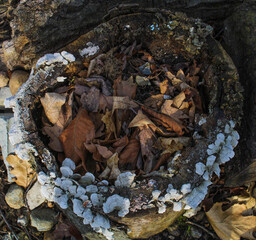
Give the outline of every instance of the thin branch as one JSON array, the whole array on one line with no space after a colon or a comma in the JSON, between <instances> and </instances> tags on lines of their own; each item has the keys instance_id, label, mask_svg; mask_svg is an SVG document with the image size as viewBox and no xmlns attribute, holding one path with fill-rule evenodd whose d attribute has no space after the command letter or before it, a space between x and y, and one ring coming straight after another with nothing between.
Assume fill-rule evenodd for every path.
<instances>
[{"instance_id":1,"label":"thin branch","mask_svg":"<svg viewBox=\"0 0 256 240\"><path fill-rule=\"evenodd\" d=\"M215 234L210 231L206 228L198 224L191 221L187 221L185 222L191 225L193 225L201 229L211 236L213 239L218 239Z\"/></svg>"},{"instance_id":2,"label":"thin branch","mask_svg":"<svg viewBox=\"0 0 256 240\"><path fill-rule=\"evenodd\" d=\"M0 213L2 217L9 229L12 233L15 239L18 240L20 240L18 238L14 232L12 228L9 224L7 220L3 214L2 210L0 208Z\"/></svg>"}]
</instances>

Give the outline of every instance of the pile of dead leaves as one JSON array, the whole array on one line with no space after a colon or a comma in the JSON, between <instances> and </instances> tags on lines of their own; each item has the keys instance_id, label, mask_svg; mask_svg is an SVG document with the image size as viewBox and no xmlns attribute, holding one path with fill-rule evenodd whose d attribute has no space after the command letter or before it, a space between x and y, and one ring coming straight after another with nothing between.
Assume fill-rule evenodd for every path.
<instances>
[{"instance_id":1,"label":"pile of dead leaves","mask_svg":"<svg viewBox=\"0 0 256 240\"><path fill-rule=\"evenodd\" d=\"M194 120L195 112L203 112L201 100L198 89L200 66L196 61L190 62L182 62L172 65L157 63L153 58L148 50L143 49L142 45L135 42L131 45L121 45L104 54L100 54L92 59L85 58L82 62L76 62L66 68L63 74L69 82L65 85L57 87L54 92L46 92L40 99L43 107L42 122L42 131L49 139L48 147L58 154L58 158L60 162L66 157L71 158L77 164L77 172L90 171L100 178L115 179L122 170L137 170L141 173L148 173L165 164L172 154L188 145L190 141L191 132L194 128Z\"/></svg>"}]
</instances>

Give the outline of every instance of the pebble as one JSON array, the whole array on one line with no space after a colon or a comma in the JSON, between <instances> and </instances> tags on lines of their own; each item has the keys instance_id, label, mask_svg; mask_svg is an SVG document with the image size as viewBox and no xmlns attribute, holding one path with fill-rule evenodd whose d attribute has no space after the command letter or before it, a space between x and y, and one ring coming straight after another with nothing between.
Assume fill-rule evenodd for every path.
<instances>
[{"instance_id":1,"label":"pebble","mask_svg":"<svg viewBox=\"0 0 256 240\"><path fill-rule=\"evenodd\" d=\"M27 202L30 209L31 210L32 210L39 206L45 201L45 197L41 194L41 186L39 182L37 181L33 186L28 192L26 198L27 198Z\"/></svg>"},{"instance_id":2,"label":"pebble","mask_svg":"<svg viewBox=\"0 0 256 240\"><path fill-rule=\"evenodd\" d=\"M17 70L13 72L10 79L9 84L10 92L11 90L12 95L15 95L18 90L22 84L26 82L29 76L29 73L25 71L21 70Z\"/></svg>"},{"instance_id":3,"label":"pebble","mask_svg":"<svg viewBox=\"0 0 256 240\"><path fill-rule=\"evenodd\" d=\"M178 230L179 226L176 224L174 225L172 225L167 228L167 229L169 233L170 234L175 237L179 237L180 235L181 234L179 228Z\"/></svg>"},{"instance_id":4,"label":"pebble","mask_svg":"<svg viewBox=\"0 0 256 240\"><path fill-rule=\"evenodd\" d=\"M12 184L8 190L7 194L5 196L5 200L10 207L15 209L19 209L24 206L25 206L24 197L24 189L22 187L15 184Z\"/></svg>"},{"instance_id":5,"label":"pebble","mask_svg":"<svg viewBox=\"0 0 256 240\"><path fill-rule=\"evenodd\" d=\"M18 224L22 226L26 226L28 224L28 220L27 216L23 215L22 215L18 217L17 222Z\"/></svg>"},{"instance_id":6,"label":"pebble","mask_svg":"<svg viewBox=\"0 0 256 240\"><path fill-rule=\"evenodd\" d=\"M195 239L200 239L202 237L202 233L201 229L195 228L197 227L192 226L191 229L191 236Z\"/></svg>"},{"instance_id":7,"label":"pebble","mask_svg":"<svg viewBox=\"0 0 256 240\"><path fill-rule=\"evenodd\" d=\"M9 78L5 72L1 71L0 72L0 88L7 86L8 82L9 82Z\"/></svg>"},{"instance_id":8,"label":"pebble","mask_svg":"<svg viewBox=\"0 0 256 240\"><path fill-rule=\"evenodd\" d=\"M31 218L31 226L35 227L38 231L50 231L57 222L57 213L52 209L46 208L42 208L44 209L35 209L31 211L30 220Z\"/></svg>"},{"instance_id":9,"label":"pebble","mask_svg":"<svg viewBox=\"0 0 256 240\"><path fill-rule=\"evenodd\" d=\"M148 78L140 76L136 76L135 81L136 79L136 83L140 86L144 86L151 85L151 84Z\"/></svg>"}]
</instances>

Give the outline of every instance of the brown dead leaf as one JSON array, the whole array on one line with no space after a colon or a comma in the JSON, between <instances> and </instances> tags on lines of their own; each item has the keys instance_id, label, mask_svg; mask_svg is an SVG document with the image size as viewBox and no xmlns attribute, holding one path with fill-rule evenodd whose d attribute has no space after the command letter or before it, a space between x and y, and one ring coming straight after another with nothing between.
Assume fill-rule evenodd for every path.
<instances>
[{"instance_id":1,"label":"brown dead leaf","mask_svg":"<svg viewBox=\"0 0 256 240\"><path fill-rule=\"evenodd\" d=\"M162 148L164 150L161 155L163 155L167 153L169 153L171 154L177 151L182 149L184 147L188 146L191 141L191 138L187 137L165 138L161 137L157 139L159 144Z\"/></svg>"},{"instance_id":2,"label":"brown dead leaf","mask_svg":"<svg viewBox=\"0 0 256 240\"><path fill-rule=\"evenodd\" d=\"M83 93L80 100L83 108L90 112L97 112L99 108L100 92L96 87L91 87L88 93Z\"/></svg>"},{"instance_id":3,"label":"brown dead leaf","mask_svg":"<svg viewBox=\"0 0 256 240\"><path fill-rule=\"evenodd\" d=\"M57 93L52 92L50 93L46 93L45 96L40 98L41 103L44 109L46 115L50 122L54 124L58 121L62 105L65 103L66 99L66 97L62 95Z\"/></svg>"},{"instance_id":4,"label":"brown dead leaf","mask_svg":"<svg viewBox=\"0 0 256 240\"><path fill-rule=\"evenodd\" d=\"M224 211L222 209L223 203L219 202L214 204L212 208L206 213L208 219L211 225L218 236L223 240L230 240L228 239L236 240L240 240L241 237L248 239L255 239L252 233L256 231L256 216L248 216L247 212L253 207L255 206L256 202L255 198L250 198L245 201L245 199L237 196L233 196L230 200L238 201L240 203L234 203L231 207Z\"/></svg>"},{"instance_id":5,"label":"brown dead leaf","mask_svg":"<svg viewBox=\"0 0 256 240\"><path fill-rule=\"evenodd\" d=\"M163 82L160 82L160 90L161 94L165 94L167 91L169 87L168 80L164 80Z\"/></svg>"},{"instance_id":6,"label":"brown dead leaf","mask_svg":"<svg viewBox=\"0 0 256 240\"><path fill-rule=\"evenodd\" d=\"M189 108L189 103L184 100L186 100L186 96L184 92L182 92L176 96L173 100L173 104L176 108L180 109L184 109Z\"/></svg>"},{"instance_id":7,"label":"brown dead leaf","mask_svg":"<svg viewBox=\"0 0 256 240\"><path fill-rule=\"evenodd\" d=\"M129 142L128 138L125 134L125 136L119 139L114 143L113 144L114 152L117 152L119 155L120 153L126 146Z\"/></svg>"},{"instance_id":8,"label":"brown dead leaf","mask_svg":"<svg viewBox=\"0 0 256 240\"><path fill-rule=\"evenodd\" d=\"M161 114L149 109L144 106L141 106L142 110L149 114L156 119L160 123L164 126L167 127L167 130L172 131L173 131L179 135L183 135L184 133L183 129L187 130L186 127L181 124L174 119L167 115Z\"/></svg>"},{"instance_id":9,"label":"brown dead leaf","mask_svg":"<svg viewBox=\"0 0 256 240\"><path fill-rule=\"evenodd\" d=\"M128 97L127 96L125 97L114 96L112 97L113 99L113 103L112 112L113 112L117 109L121 109L126 110L132 108L137 108L138 106L138 104L136 103Z\"/></svg>"},{"instance_id":10,"label":"brown dead leaf","mask_svg":"<svg viewBox=\"0 0 256 240\"><path fill-rule=\"evenodd\" d=\"M118 81L116 84L116 96L127 96L132 99L134 99L136 94L137 84L133 83L129 81Z\"/></svg>"},{"instance_id":11,"label":"brown dead leaf","mask_svg":"<svg viewBox=\"0 0 256 240\"><path fill-rule=\"evenodd\" d=\"M181 121L184 119L186 119L190 117L183 112L183 111L176 108L172 106L173 102L173 100L165 100L165 101L162 106L161 109L161 113L165 114L173 118L180 123L182 123Z\"/></svg>"},{"instance_id":12,"label":"brown dead leaf","mask_svg":"<svg viewBox=\"0 0 256 240\"><path fill-rule=\"evenodd\" d=\"M42 128L42 130L43 134L47 135L50 139L50 141L48 145L51 149L57 152L63 152L63 148L61 143L59 139L59 137L62 131L61 127L60 129L56 124L53 126L46 126Z\"/></svg>"},{"instance_id":13,"label":"brown dead leaf","mask_svg":"<svg viewBox=\"0 0 256 240\"><path fill-rule=\"evenodd\" d=\"M116 179L120 174L121 173L118 167L118 162L119 160L118 153L114 153L107 161L107 165L104 171L100 174L99 178L102 179Z\"/></svg>"},{"instance_id":14,"label":"brown dead leaf","mask_svg":"<svg viewBox=\"0 0 256 240\"><path fill-rule=\"evenodd\" d=\"M182 80L183 81L185 81L185 75L182 69L181 69L177 72L176 77Z\"/></svg>"},{"instance_id":15,"label":"brown dead leaf","mask_svg":"<svg viewBox=\"0 0 256 240\"><path fill-rule=\"evenodd\" d=\"M135 117L130 123L128 127L128 128L137 127L141 127L149 125L155 126L155 124L144 114L143 114L142 110L139 110L137 115Z\"/></svg>"},{"instance_id":16,"label":"brown dead leaf","mask_svg":"<svg viewBox=\"0 0 256 240\"><path fill-rule=\"evenodd\" d=\"M159 95L153 95L148 98L144 101L144 105L153 109L158 110L160 108L164 101L164 98L162 94L157 94Z\"/></svg>"},{"instance_id":17,"label":"brown dead leaf","mask_svg":"<svg viewBox=\"0 0 256 240\"><path fill-rule=\"evenodd\" d=\"M135 131L132 135L128 144L121 153L120 155L119 166L121 169L130 170L135 170L136 168L138 156L140 149L140 143L137 138L138 132L139 131Z\"/></svg>"},{"instance_id":18,"label":"brown dead leaf","mask_svg":"<svg viewBox=\"0 0 256 240\"><path fill-rule=\"evenodd\" d=\"M105 136L105 140L107 140L112 136L110 135L114 134L114 137L117 138L116 129L115 124L113 120L112 112L107 110L105 114L102 118L102 123L103 121L106 127Z\"/></svg>"},{"instance_id":19,"label":"brown dead leaf","mask_svg":"<svg viewBox=\"0 0 256 240\"><path fill-rule=\"evenodd\" d=\"M113 154L107 147L99 145L100 144L86 143L84 144L87 150L93 154L93 159L97 161L102 161L102 158L106 159L110 158Z\"/></svg>"},{"instance_id":20,"label":"brown dead leaf","mask_svg":"<svg viewBox=\"0 0 256 240\"><path fill-rule=\"evenodd\" d=\"M6 157L7 162L11 165L12 169L11 168L10 173L14 175L16 184L21 186L25 188L29 186L30 183L34 177L36 173L36 172L32 167L31 163L28 161L23 160L19 158L15 155L13 154L9 154L7 158Z\"/></svg>"},{"instance_id":21,"label":"brown dead leaf","mask_svg":"<svg viewBox=\"0 0 256 240\"><path fill-rule=\"evenodd\" d=\"M85 155L85 150L84 143L85 143L94 139L95 133L95 128L93 123L89 117L87 112L86 110L81 108L78 113L76 117L72 121L68 127L63 131L59 138L62 144L66 157L70 158L77 164L82 160L83 165L84 163L84 169L85 167L84 157Z\"/></svg>"}]
</instances>

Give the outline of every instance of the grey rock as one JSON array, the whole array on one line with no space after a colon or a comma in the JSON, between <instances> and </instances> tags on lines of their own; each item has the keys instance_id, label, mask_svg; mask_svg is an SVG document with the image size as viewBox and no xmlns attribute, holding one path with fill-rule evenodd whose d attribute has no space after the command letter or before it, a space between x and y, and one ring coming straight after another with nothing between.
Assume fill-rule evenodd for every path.
<instances>
[{"instance_id":1,"label":"grey rock","mask_svg":"<svg viewBox=\"0 0 256 240\"><path fill-rule=\"evenodd\" d=\"M9 133L11 126L12 125L14 121L13 114L11 113L1 113L0 116L0 144L2 152L4 163L6 167L8 180L9 182L13 182L12 178L15 176L11 174L9 169L10 165L6 160L8 154L14 151L14 149L12 145L9 140Z\"/></svg>"},{"instance_id":2,"label":"grey rock","mask_svg":"<svg viewBox=\"0 0 256 240\"><path fill-rule=\"evenodd\" d=\"M15 209L19 209L24 206L25 206L24 197L24 189L22 187L15 184L12 184L8 190L7 194L5 196L5 200L10 207Z\"/></svg>"},{"instance_id":3,"label":"grey rock","mask_svg":"<svg viewBox=\"0 0 256 240\"><path fill-rule=\"evenodd\" d=\"M12 95L9 87L4 87L0 88L0 109L1 109L5 108L4 103L5 99L11 97Z\"/></svg>"},{"instance_id":4,"label":"grey rock","mask_svg":"<svg viewBox=\"0 0 256 240\"><path fill-rule=\"evenodd\" d=\"M0 88L7 86L7 85L9 81L9 77L7 76L6 72L0 71Z\"/></svg>"},{"instance_id":5,"label":"grey rock","mask_svg":"<svg viewBox=\"0 0 256 240\"><path fill-rule=\"evenodd\" d=\"M26 82L29 76L29 73L25 71L19 70L17 70L13 72L10 79L9 83L9 87L12 94L13 95L15 95L18 90L23 83Z\"/></svg>"},{"instance_id":6,"label":"grey rock","mask_svg":"<svg viewBox=\"0 0 256 240\"><path fill-rule=\"evenodd\" d=\"M197 228L193 226L191 228L191 236L195 239L200 239L202 236L202 230Z\"/></svg>"},{"instance_id":7,"label":"grey rock","mask_svg":"<svg viewBox=\"0 0 256 240\"><path fill-rule=\"evenodd\" d=\"M31 211L30 220L31 218L31 226L35 227L38 231L47 231L51 230L53 226L57 223L57 213L52 209L46 208L42 208L44 209L35 209Z\"/></svg>"},{"instance_id":8,"label":"grey rock","mask_svg":"<svg viewBox=\"0 0 256 240\"><path fill-rule=\"evenodd\" d=\"M33 186L28 192L26 196L28 205L30 209L31 210L32 210L39 206L45 201L45 197L41 195L41 186L39 182L37 180Z\"/></svg>"}]
</instances>

